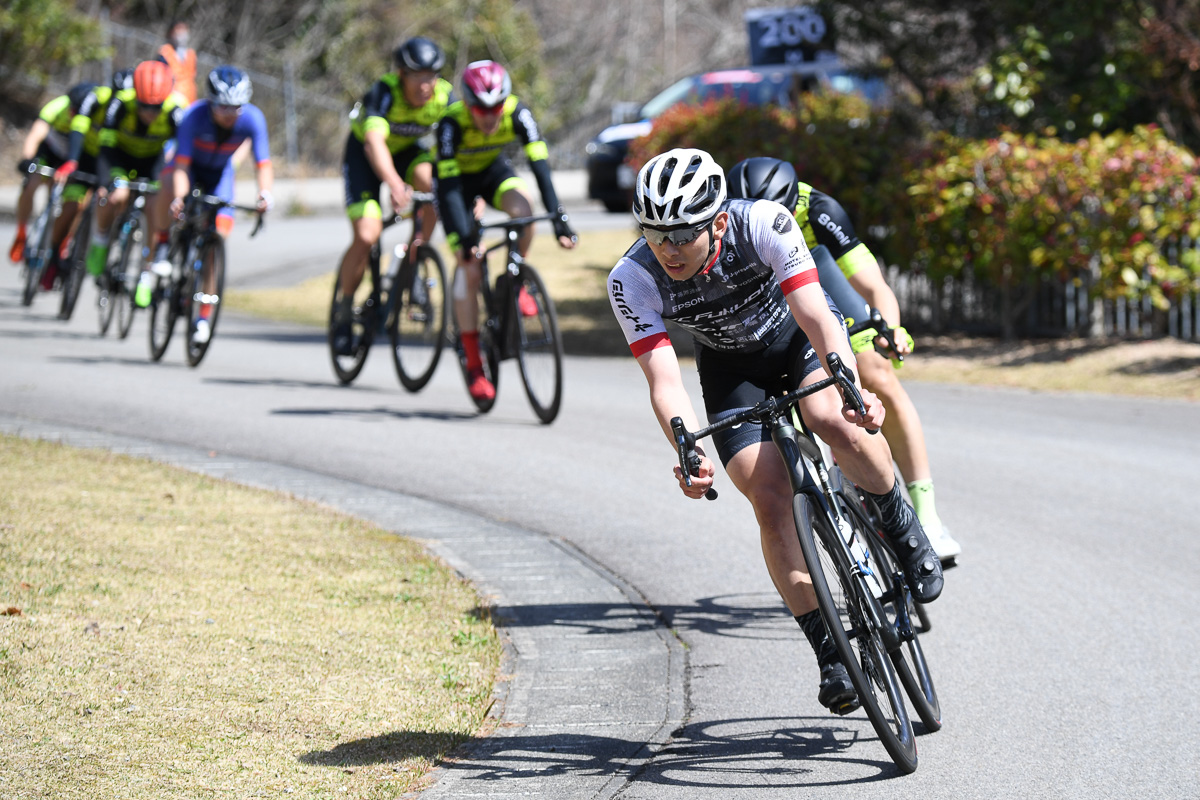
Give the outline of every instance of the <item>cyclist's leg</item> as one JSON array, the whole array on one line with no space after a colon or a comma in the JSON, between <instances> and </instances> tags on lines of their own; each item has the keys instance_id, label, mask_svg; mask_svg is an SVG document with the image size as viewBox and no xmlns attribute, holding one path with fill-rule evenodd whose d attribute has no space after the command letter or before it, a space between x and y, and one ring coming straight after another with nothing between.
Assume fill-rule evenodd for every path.
<instances>
[{"instance_id":1,"label":"cyclist's leg","mask_svg":"<svg viewBox=\"0 0 1200 800\"><path fill-rule=\"evenodd\" d=\"M496 193L496 205L511 218L525 217L533 215L533 204L523 180L513 175L501 181ZM518 240L518 251L523 257L527 255L533 238L534 226L528 226L522 231Z\"/></svg>"},{"instance_id":2,"label":"cyclist's leg","mask_svg":"<svg viewBox=\"0 0 1200 800\"><path fill-rule=\"evenodd\" d=\"M714 446L734 486L751 502L759 525L760 543L765 563L774 586L805 635L814 652L820 672L818 700L824 706L839 713L847 713L857 706L856 694L819 611L808 568L803 555L792 510L792 491L786 470L765 426L746 424L714 436ZM758 361L764 371L747 374L748 359L736 359L698 347L696 357L708 420L715 421L783 390L783 381L778 377L783 361L770 349Z\"/></svg>"},{"instance_id":3,"label":"cyclist's leg","mask_svg":"<svg viewBox=\"0 0 1200 800\"><path fill-rule=\"evenodd\" d=\"M382 209L380 203L381 182L368 162L362 145L351 134L348 139L343 162L343 176L346 212L352 227L352 241L340 261L339 270L343 301L352 304L354 294L362 280L371 249L378 240L382 231Z\"/></svg>"},{"instance_id":4,"label":"cyclist's leg","mask_svg":"<svg viewBox=\"0 0 1200 800\"><path fill-rule=\"evenodd\" d=\"M414 252L416 247L423 243L431 242L436 229L437 219L436 207L432 204L427 204L421 209L419 224L413 224L413 238L410 244L410 254ZM431 156L423 155L416 160L410 168L410 177L405 178L417 191L429 193L433 191L433 166Z\"/></svg>"}]
</instances>

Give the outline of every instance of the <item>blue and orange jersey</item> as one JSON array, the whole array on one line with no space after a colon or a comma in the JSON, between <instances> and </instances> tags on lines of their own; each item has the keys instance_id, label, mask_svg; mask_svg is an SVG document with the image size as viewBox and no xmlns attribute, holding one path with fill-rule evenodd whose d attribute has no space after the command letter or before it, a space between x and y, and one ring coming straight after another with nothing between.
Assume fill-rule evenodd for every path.
<instances>
[{"instance_id":1,"label":"blue and orange jersey","mask_svg":"<svg viewBox=\"0 0 1200 800\"><path fill-rule=\"evenodd\" d=\"M209 100L199 100L188 109L179 125L174 163L182 168L192 166L207 171L219 171L224 169L237 149L245 140L250 139L256 165L262 166L270 162L270 149L265 117L260 109L251 103L241 107L241 112L231 129L222 129L213 122Z\"/></svg>"}]
</instances>

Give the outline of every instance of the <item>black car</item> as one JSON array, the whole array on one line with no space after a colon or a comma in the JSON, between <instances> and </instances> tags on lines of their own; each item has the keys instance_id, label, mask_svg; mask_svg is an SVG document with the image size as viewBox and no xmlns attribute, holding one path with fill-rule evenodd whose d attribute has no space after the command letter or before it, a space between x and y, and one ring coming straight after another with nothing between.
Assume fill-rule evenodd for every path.
<instances>
[{"instance_id":1,"label":"black car","mask_svg":"<svg viewBox=\"0 0 1200 800\"><path fill-rule=\"evenodd\" d=\"M864 80L843 70L838 64L811 64L735 69L706 72L688 76L667 88L641 107L636 121L614 125L603 130L586 145L589 198L600 200L611 213L630 211L635 172L626 160L631 141L650 132L655 118L678 103L700 104L709 100L731 98L748 105L789 105L798 92L821 88L841 92L863 92L873 100L882 90L881 82Z\"/></svg>"}]
</instances>

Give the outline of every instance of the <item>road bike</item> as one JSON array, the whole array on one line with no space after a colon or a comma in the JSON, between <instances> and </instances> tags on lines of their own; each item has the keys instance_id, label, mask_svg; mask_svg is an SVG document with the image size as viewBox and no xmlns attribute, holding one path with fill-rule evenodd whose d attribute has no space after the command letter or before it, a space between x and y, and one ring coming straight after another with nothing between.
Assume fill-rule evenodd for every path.
<instances>
[{"instance_id":1,"label":"road bike","mask_svg":"<svg viewBox=\"0 0 1200 800\"><path fill-rule=\"evenodd\" d=\"M217 328L226 269L224 239L217 229L217 216L222 209L231 208L259 216L249 236L254 237L263 226L263 214L256 207L239 205L194 189L184 203L183 218L172 226L169 237L168 260L171 264L171 275L163 276L155 274L150 303L149 347L152 361L159 361L166 351L179 317L187 320L184 345L186 360L190 367L198 366L209 348ZM198 325L203 316L208 322L207 336L197 337Z\"/></svg>"},{"instance_id":2,"label":"road bike","mask_svg":"<svg viewBox=\"0 0 1200 800\"><path fill-rule=\"evenodd\" d=\"M792 410L797 400L836 384L847 402L862 414L862 401L851 375L835 353L826 357L832 376L778 397L773 397L694 432L687 431L681 418L670 421L681 467L687 483L698 471L700 459L694 448L697 440L744 423L766 424L786 467L792 489L794 523L821 614L864 709L887 752L902 772L911 774L917 767L916 741L903 693L907 693L920 719L931 732L941 728L940 705L914 624L914 603L898 558L867 509L863 496L836 466L827 466L819 445L793 425ZM710 489L706 496L714 500L717 494Z\"/></svg>"},{"instance_id":3,"label":"road bike","mask_svg":"<svg viewBox=\"0 0 1200 800\"><path fill-rule=\"evenodd\" d=\"M479 344L484 373L498 390L499 363L516 357L529 402L540 421L549 425L556 417L561 407L563 344L554 305L538 272L518 251L518 242L521 231L528 225L555 218L556 214L543 214L481 225L481 229L504 229L506 238L485 248L480 262L481 272L478 294ZM507 248L505 268L497 275L494 284L489 281L487 255L500 248ZM454 340L464 378L469 386L470 378L458 323L454 320ZM494 406L495 397L488 399L472 398L479 411L486 413Z\"/></svg>"},{"instance_id":4,"label":"road bike","mask_svg":"<svg viewBox=\"0 0 1200 800\"><path fill-rule=\"evenodd\" d=\"M65 256L60 260L60 270L62 293L58 318L64 320L69 320L73 313L86 276L86 257L91 235L92 222L98 200L93 190L90 196L83 204L75 223L70 245ZM92 191L98 182L95 176L75 171L71 174L70 181L88 186Z\"/></svg>"},{"instance_id":5,"label":"road bike","mask_svg":"<svg viewBox=\"0 0 1200 800\"><path fill-rule=\"evenodd\" d=\"M104 270L97 278L98 293L97 302L100 336L107 335L115 312L119 338L124 339L128 336L137 307L134 301L134 295L141 272L147 227L144 209L147 197L159 190L158 182L139 179L117 179L112 182L112 189L128 187L129 195L125 207L110 229L116 232L110 245Z\"/></svg>"},{"instance_id":6,"label":"road bike","mask_svg":"<svg viewBox=\"0 0 1200 800\"><path fill-rule=\"evenodd\" d=\"M53 182L44 208L33 220L27 236L23 259L22 276L24 283L22 295L22 306L31 306L38 291L43 275L53 256L52 234L55 222L61 213L64 185ZM37 175L53 179L55 169L34 163L29 165L27 172L29 176Z\"/></svg>"},{"instance_id":7,"label":"road bike","mask_svg":"<svg viewBox=\"0 0 1200 800\"><path fill-rule=\"evenodd\" d=\"M413 246L418 233L421 208L432 205L436 197L430 193L413 192L413 207L382 221L384 230L406 219L414 220L407 244L396 246L388 271L381 274L381 236L368 255L370 282L363 281L356 295L350 322L351 344L350 353L337 353L334 342L338 311L343 298L340 274L335 275L328 329L328 340L334 373L342 385L348 385L360 374L375 337L386 332L390 342L394 367L401 385L410 392L420 391L430 380L438 364L445 341L449 304L444 263L436 249L426 242Z\"/></svg>"}]
</instances>

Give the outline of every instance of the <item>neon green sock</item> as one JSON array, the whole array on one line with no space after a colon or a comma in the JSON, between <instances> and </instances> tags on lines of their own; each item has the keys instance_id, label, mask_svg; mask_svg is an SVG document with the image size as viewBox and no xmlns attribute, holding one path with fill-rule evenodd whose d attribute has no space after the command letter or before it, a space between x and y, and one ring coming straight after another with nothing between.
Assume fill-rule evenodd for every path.
<instances>
[{"instance_id":1,"label":"neon green sock","mask_svg":"<svg viewBox=\"0 0 1200 800\"><path fill-rule=\"evenodd\" d=\"M915 511L923 527L928 529L936 525L940 531L941 523L936 511L934 487L931 479L912 481L906 485Z\"/></svg>"}]
</instances>

